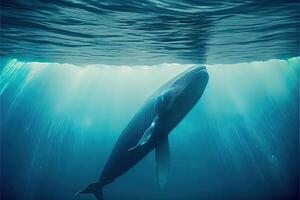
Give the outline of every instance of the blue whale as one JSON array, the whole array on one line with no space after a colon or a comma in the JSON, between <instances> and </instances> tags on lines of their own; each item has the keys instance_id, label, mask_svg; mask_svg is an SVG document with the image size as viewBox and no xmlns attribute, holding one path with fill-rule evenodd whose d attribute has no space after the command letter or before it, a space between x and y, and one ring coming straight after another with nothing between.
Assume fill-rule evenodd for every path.
<instances>
[{"instance_id":1,"label":"blue whale","mask_svg":"<svg viewBox=\"0 0 300 200\"><path fill-rule=\"evenodd\" d=\"M133 117L118 139L106 164L98 181L89 185L78 193L90 193L95 195L98 200L103 199L102 188L126 172L146 156L151 150L155 149L156 168L157 174L157 179L161 189L163 188L166 183L169 169L169 148L168 135L187 114L199 100L205 90L209 77L205 67L197 66L189 69L180 74L163 85L152 95L148 99L139 111Z\"/></svg>"}]
</instances>

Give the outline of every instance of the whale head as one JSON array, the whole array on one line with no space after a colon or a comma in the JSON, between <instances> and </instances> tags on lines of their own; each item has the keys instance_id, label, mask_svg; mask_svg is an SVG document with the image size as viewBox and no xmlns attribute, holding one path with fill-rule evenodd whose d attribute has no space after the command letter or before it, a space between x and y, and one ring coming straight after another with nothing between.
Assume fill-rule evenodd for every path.
<instances>
[{"instance_id":1,"label":"whale head","mask_svg":"<svg viewBox=\"0 0 300 200\"><path fill-rule=\"evenodd\" d=\"M187 70L175 78L173 82L169 86L167 90L162 93L159 97L158 110L169 115L167 113L174 115L179 114L177 115L185 114L195 105L202 95L207 84L209 77L205 67L194 67Z\"/></svg>"},{"instance_id":2,"label":"whale head","mask_svg":"<svg viewBox=\"0 0 300 200\"><path fill-rule=\"evenodd\" d=\"M180 99L181 99L185 101L194 100L198 100L201 96L208 82L209 77L206 68L203 66L196 66L198 67L193 67L189 69L184 72L178 77L176 78L171 87L172 88L174 88L173 94L174 94L173 98L176 98L173 100Z\"/></svg>"}]
</instances>

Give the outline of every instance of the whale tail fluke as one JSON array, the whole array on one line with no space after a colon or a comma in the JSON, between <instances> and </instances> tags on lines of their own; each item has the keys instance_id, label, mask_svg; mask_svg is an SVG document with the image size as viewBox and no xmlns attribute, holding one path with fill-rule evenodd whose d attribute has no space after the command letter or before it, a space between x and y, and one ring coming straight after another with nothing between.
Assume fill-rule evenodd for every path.
<instances>
[{"instance_id":1,"label":"whale tail fluke","mask_svg":"<svg viewBox=\"0 0 300 200\"><path fill-rule=\"evenodd\" d=\"M82 190L76 193L76 195L84 193L82 194L94 194L97 199L98 200L103 200L102 184L98 183L100 182L95 182L90 184Z\"/></svg>"}]
</instances>

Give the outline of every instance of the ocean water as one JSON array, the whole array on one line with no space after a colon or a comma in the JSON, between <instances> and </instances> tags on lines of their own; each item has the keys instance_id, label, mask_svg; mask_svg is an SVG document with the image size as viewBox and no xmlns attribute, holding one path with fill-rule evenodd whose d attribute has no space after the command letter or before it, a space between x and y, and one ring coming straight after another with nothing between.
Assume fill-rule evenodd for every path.
<instances>
[{"instance_id":1,"label":"ocean water","mask_svg":"<svg viewBox=\"0 0 300 200\"><path fill-rule=\"evenodd\" d=\"M300 60L299 39L300 3L295 0L200 1L192 0L147 0L135 1L55 0L2 0L0 12L1 31L0 60L0 117L1 167L0 187L1 200L94 200L94 195L74 195L89 183L97 180L119 136L130 120L153 92L170 79L192 66L205 65L210 78L203 95L191 111L169 135L171 159L170 171L165 189L161 191L157 182L154 152L150 153L129 171L104 188L104 200L193 200L274 199L282 200L299 198L299 86Z\"/></svg>"},{"instance_id":2,"label":"ocean water","mask_svg":"<svg viewBox=\"0 0 300 200\"><path fill-rule=\"evenodd\" d=\"M292 199L298 196L299 144L299 85L300 57L286 60L270 60L263 62L255 62L230 65L207 65L210 79L204 94L196 106L170 134L171 168L165 191L160 191L156 178L154 153L152 152L134 167L114 182L104 187L104 199L247 199ZM192 65L164 64L153 66L116 66L92 65L81 67L70 64L40 63L36 62L23 63L12 59L2 70L0 84L2 104L1 150L2 156L2 194L5 199L94 199L93 195L82 195L74 197L75 193L85 185L97 179L120 133L147 98L162 84Z\"/></svg>"}]
</instances>

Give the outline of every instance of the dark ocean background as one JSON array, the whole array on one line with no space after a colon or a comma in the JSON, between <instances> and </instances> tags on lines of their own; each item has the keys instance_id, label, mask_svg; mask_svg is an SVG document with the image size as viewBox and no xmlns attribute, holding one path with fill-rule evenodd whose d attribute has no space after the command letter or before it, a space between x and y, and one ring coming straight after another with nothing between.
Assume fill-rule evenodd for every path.
<instances>
[{"instance_id":1,"label":"dark ocean background","mask_svg":"<svg viewBox=\"0 0 300 200\"><path fill-rule=\"evenodd\" d=\"M171 168L165 191L160 191L156 178L154 151L114 182L104 187L104 200L176 200L263 199L299 199L299 75L300 71L299 42L299 1L260 0L236 1L225 0L221 1L172 0L111 1L15 0L9 1L1 0L0 96L1 100L1 189L1 200L95 200L92 195L73 195L89 183L97 180L121 132L150 95L164 83L189 67L201 64L206 66L210 77L206 90L196 106L170 134Z\"/></svg>"}]
</instances>

